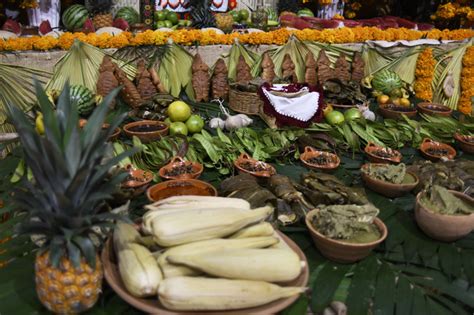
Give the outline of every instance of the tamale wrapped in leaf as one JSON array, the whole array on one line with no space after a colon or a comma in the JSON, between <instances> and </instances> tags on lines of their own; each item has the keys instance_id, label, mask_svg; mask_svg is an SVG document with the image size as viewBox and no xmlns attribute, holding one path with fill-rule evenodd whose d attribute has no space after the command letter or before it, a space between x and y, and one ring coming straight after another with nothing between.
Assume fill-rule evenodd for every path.
<instances>
[{"instance_id":1,"label":"tamale wrapped in leaf","mask_svg":"<svg viewBox=\"0 0 474 315\"><path fill-rule=\"evenodd\" d=\"M236 69L236 83L247 84L248 84L248 82L252 80L251 70L250 67L246 62L243 56L241 55L240 54Z\"/></svg>"},{"instance_id":2,"label":"tamale wrapped in leaf","mask_svg":"<svg viewBox=\"0 0 474 315\"><path fill-rule=\"evenodd\" d=\"M195 96L195 101L202 101L206 102L209 101L210 78L209 71L209 67L204 62L198 52L193 58L192 69L192 85L194 90Z\"/></svg>"},{"instance_id":3,"label":"tamale wrapped in leaf","mask_svg":"<svg viewBox=\"0 0 474 315\"><path fill-rule=\"evenodd\" d=\"M228 78L227 79L228 74L228 70L226 65L223 59L219 58L216 63L213 74L212 79L212 99L218 99L220 98L224 100L228 98L229 89Z\"/></svg>"},{"instance_id":4,"label":"tamale wrapped in leaf","mask_svg":"<svg viewBox=\"0 0 474 315\"><path fill-rule=\"evenodd\" d=\"M122 91L121 89L120 94L124 101L130 106L135 109L139 107L143 104L140 94L137 89L133 82L129 80L125 73L117 66L115 71L119 84L123 86Z\"/></svg>"},{"instance_id":5,"label":"tamale wrapped in leaf","mask_svg":"<svg viewBox=\"0 0 474 315\"><path fill-rule=\"evenodd\" d=\"M305 75L305 83L307 83L311 85L316 85L317 83L316 62L313 55L309 50L305 58L305 68L306 66Z\"/></svg>"},{"instance_id":6,"label":"tamale wrapped in leaf","mask_svg":"<svg viewBox=\"0 0 474 315\"><path fill-rule=\"evenodd\" d=\"M470 204L467 203L453 194L447 189L438 185L434 185L426 189L425 193L421 196L420 202L428 209L434 212L446 215L469 215L474 213L474 207Z\"/></svg>"},{"instance_id":7,"label":"tamale wrapped in leaf","mask_svg":"<svg viewBox=\"0 0 474 315\"><path fill-rule=\"evenodd\" d=\"M288 80L295 83L297 82L297 77L295 71L295 65L292 60L289 54L285 54L282 64L282 77L284 80Z\"/></svg>"},{"instance_id":8,"label":"tamale wrapped in leaf","mask_svg":"<svg viewBox=\"0 0 474 315\"><path fill-rule=\"evenodd\" d=\"M334 78L337 78L343 82L348 82L351 78L350 67L350 63L347 61L345 53L341 53L338 59L336 60L334 72Z\"/></svg>"},{"instance_id":9,"label":"tamale wrapped in leaf","mask_svg":"<svg viewBox=\"0 0 474 315\"><path fill-rule=\"evenodd\" d=\"M99 69L99 75L97 83L97 95L104 97L108 95L113 90L118 87L119 83L115 75L115 71L116 65L112 61L110 57L105 55ZM110 107L113 108L115 107L115 99L110 103Z\"/></svg>"},{"instance_id":10,"label":"tamale wrapped in leaf","mask_svg":"<svg viewBox=\"0 0 474 315\"><path fill-rule=\"evenodd\" d=\"M363 78L365 77L365 73L364 71L365 67L365 63L360 52L356 52L353 59L352 64L352 70L351 79L356 82L360 83Z\"/></svg>"},{"instance_id":11,"label":"tamale wrapped in leaf","mask_svg":"<svg viewBox=\"0 0 474 315\"><path fill-rule=\"evenodd\" d=\"M269 52L265 52L263 55L261 66L262 70L261 78L266 82L271 84L275 78L276 76L274 69L275 67L273 62L268 53Z\"/></svg>"},{"instance_id":12,"label":"tamale wrapped in leaf","mask_svg":"<svg viewBox=\"0 0 474 315\"><path fill-rule=\"evenodd\" d=\"M326 81L335 77L334 75L334 71L331 67L331 63L324 50L321 50L318 57L317 64L317 75L320 86L321 85Z\"/></svg>"},{"instance_id":13,"label":"tamale wrapped in leaf","mask_svg":"<svg viewBox=\"0 0 474 315\"><path fill-rule=\"evenodd\" d=\"M376 164L369 164L367 168L363 171L372 178L376 179L395 184L400 184L404 181L406 173L406 166L403 162L397 165L385 164L378 165Z\"/></svg>"},{"instance_id":14,"label":"tamale wrapped in leaf","mask_svg":"<svg viewBox=\"0 0 474 315\"><path fill-rule=\"evenodd\" d=\"M152 99L152 97L158 93L157 89L152 79L150 72L145 68L145 62L142 58L138 63L137 73L135 81L138 91L142 99L146 101Z\"/></svg>"}]
</instances>

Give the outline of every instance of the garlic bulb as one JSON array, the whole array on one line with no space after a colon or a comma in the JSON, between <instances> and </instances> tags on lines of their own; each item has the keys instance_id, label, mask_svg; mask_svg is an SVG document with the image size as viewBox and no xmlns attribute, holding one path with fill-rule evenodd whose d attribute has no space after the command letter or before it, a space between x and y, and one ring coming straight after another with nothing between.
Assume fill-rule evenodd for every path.
<instances>
[{"instance_id":1,"label":"garlic bulb","mask_svg":"<svg viewBox=\"0 0 474 315\"><path fill-rule=\"evenodd\" d=\"M216 128L224 129L225 127L225 121L223 119L219 118L212 118L209 123L209 127L213 129L218 129Z\"/></svg>"}]
</instances>

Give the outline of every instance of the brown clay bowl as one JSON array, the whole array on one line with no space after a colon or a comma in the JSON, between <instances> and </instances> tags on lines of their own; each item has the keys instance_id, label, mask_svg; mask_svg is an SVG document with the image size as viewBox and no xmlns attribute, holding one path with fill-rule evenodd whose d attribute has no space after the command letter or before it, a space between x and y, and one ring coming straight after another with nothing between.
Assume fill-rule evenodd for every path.
<instances>
[{"instance_id":1,"label":"brown clay bowl","mask_svg":"<svg viewBox=\"0 0 474 315\"><path fill-rule=\"evenodd\" d=\"M256 160L252 158L246 153L242 153L234 162L234 166L241 172L250 174L257 177L266 177L264 178L270 177L276 174L275 168L271 165L267 163ZM249 165L255 167L261 168L261 170L253 171L246 169L243 165Z\"/></svg>"},{"instance_id":2,"label":"brown clay bowl","mask_svg":"<svg viewBox=\"0 0 474 315\"><path fill-rule=\"evenodd\" d=\"M309 146L306 146L304 152L300 155L300 159L303 164L307 167L312 169L329 171L336 169L340 165L340 161L339 157L335 154L329 152L321 151ZM324 157L328 158L331 162L326 164L316 164L308 161L313 158L317 158L318 157Z\"/></svg>"},{"instance_id":3,"label":"brown clay bowl","mask_svg":"<svg viewBox=\"0 0 474 315\"><path fill-rule=\"evenodd\" d=\"M118 262L114 251L112 239L110 237L107 241L101 254L101 258L104 268L104 275L107 282L118 295L128 303L143 312L149 314L172 315L202 315L206 314L213 315L248 315L246 314L259 315L277 314L292 304L297 300L299 296L295 296L277 300L267 304L256 307L237 310L225 311L180 312L168 310L160 303L158 298L154 297L146 298L138 298L131 295L127 290L121 279L118 267ZM308 262L302 250L289 238L280 232L277 232L279 238L289 246L300 258L300 260L305 262L304 267L297 278L289 282L278 284L284 286L290 286L305 287L308 283L309 275Z\"/></svg>"},{"instance_id":4,"label":"brown clay bowl","mask_svg":"<svg viewBox=\"0 0 474 315\"><path fill-rule=\"evenodd\" d=\"M448 107L441 104L432 103L426 102L422 102L418 104L417 103L417 107L418 111L424 114L431 115L435 115L448 117L452 115L452 111L453 110Z\"/></svg>"},{"instance_id":5,"label":"brown clay bowl","mask_svg":"<svg viewBox=\"0 0 474 315\"><path fill-rule=\"evenodd\" d=\"M305 221L315 245L323 256L333 261L341 263L353 263L362 259L368 256L374 248L376 248L380 243L384 241L387 236L388 232L387 228L383 222L379 218L375 218L374 223L382 234L380 239L371 243L359 244L349 243L338 240L331 239L318 232L312 225L312 219L318 210L319 209L314 209L306 215Z\"/></svg>"},{"instance_id":6,"label":"brown clay bowl","mask_svg":"<svg viewBox=\"0 0 474 315\"><path fill-rule=\"evenodd\" d=\"M382 116L383 117L389 119L402 119L402 114L406 115L408 118L412 118L416 116L417 112L415 108L399 106L396 106L392 104L380 104L379 107L379 112Z\"/></svg>"},{"instance_id":7,"label":"brown clay bowl","mask_svg":"<svg viewBox=\"0 0 474 315\"><path fill-rule=\"evenodd\" d=\"M381 146L377 146L377 145L371 142L369 142L365 148L364 150L370 162L375 163L392 163L396 164L400 163L402 159L402 155L399 151L391 149L392 148L386 148ZM393 155L390 157L386 157L378 155L376 153L381 151Z\"/></svg>"},{"instance_id":8,"label":"brown clay bowl","mask_svg":"<svg viewBox=\"0 0 474 315\"><path fill-rule=\"evenodd\" d=\"M136 135L142 142L146 143L158 140L163 136L167 135L169 128L167 124L163 122L159 121L147 120L141 120L143 121L138 121L126 124L123 128L125 133L131 138ZM141 128L145 129L150 127L153 128L157 128L157 130L145 131L135 131L136 128Z\"/></svg>"},{"instance_id":9,"label":"brown clay bowl","mask_svg":"<svg viewBox=\"0 0 474 315\"><path fill-rule=\"evenodd\" d=\"M154 185L148 188L147 192L147 196L150 201L154 202L174 196L190 195L207 196L217 196L218 194L216 189L210 184L206 182L195 179L176 179L162 182Z\"/></svg>"},{"instance_id":10,"label":"brown clay bowl","mask_svg":"<svg viewBox=\"0 0 474 315\"><path fill-rule=\"evenodd\" d=\"M468 135L461 135L457 133L454 136L454 137L458 142L460 148L466 153L470 154L474 154L474 136Z\"/></svg>"},{"instance_id":11,"label":"brown clay bowl","mask_svg":"<svg viewBox=\"0 0 474 315\"><path fill-rule=\"evenodd\" d=\"M195 179L199 177L203 171L203 165L197 162L185 161L181 156L174 156L168 164L159 169L159 174L161 178L168 179ZM175 168L183 166L187 167L191 166L193 172L181 174L174 176L166 175Z\"/></svg>"},{"instance_id":12,"label":"brown clay bowl","mask_svg":"<svg viewBox=\"0 0 474 315\"><path fill-rule=\"evenodd\" d=\"M435 162L439 160L444 157L450 160L454 159L456 155L456 151L454 148L447 144L438 142L427 138L425 138L422 143L420 147L420 150L423 156L427 159ZM448 152L447 155L437 155L429 153L430 148L431 149L445 150Z\"/></svg>"},{"instance_id":13,"label":"brown clay bowl","mask_svg":"<svg viewBox=\"0 0 474 315\"><path fill-rule=\"evenodd\" d=\"M146 189L153 179L153 173L139 169L131 168L133 167L129 166L127 168L129 174L129 178L121 184L122 188L126 190L131 189L134 191L133 194L135 196L142 194Z\"/></svg>"},{"instance_id":14,"label":"brown clay bowl","mask_svg":"<svg viewBox=\"0 0 474 315\"><path fill-rule=\"evenodd\" d=\"M416 196L415 218L418 225L423 232L432 238L440 241L451 242L464 237L474 230L474 214L466 215L445 215L433 212L425 207L420 201L421 196L422 198L423 191ZM460 192L449 190L458 197L471 204L474 204L474 199Z\"/></svg>"},{"instance_id":15,"label":"brown clay bowl","mask_svg":"<svg viewBox=\"0 0 474 315\"><path fill-rule=\"evenodd\" d=\"M404 183L400 184L395 184L377 179L370 177L365 171L368 167L369 164L364 164L361 168L361 176L364 182L368 188L386 197L393 198L402 196L408 193L414 189L419 183L419 179L414 173L410 172L406 173ZM371 165L377 165L376 163ZM384 165L380 163L379 165Z\"/></svg>"},{"instance_id":16,"label":"brown clay bowl","mask_svg":"<svg viewBox=\"0 0 474 315\"><path fill-rule=\"evenodd\" d=\"M113 141L117 140L121 132L121 130L118 126L110 136L109 135L108 141ZM80 119L79 122L79 128L83 128L86 125L87 121L86 119ZM102 129L106 129L110 127L110 124L106 123L105 122L102 126Z\"/></svg>"}]
</instances>

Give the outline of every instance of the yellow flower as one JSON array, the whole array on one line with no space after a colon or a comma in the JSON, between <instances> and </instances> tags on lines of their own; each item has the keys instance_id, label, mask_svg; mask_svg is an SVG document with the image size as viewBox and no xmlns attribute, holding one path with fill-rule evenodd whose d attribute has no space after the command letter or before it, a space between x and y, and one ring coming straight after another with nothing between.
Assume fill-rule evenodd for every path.
<instances>
[{"instance_id":1,"label":"yellow flower","mask_svg":"<svg viewBox=\"0 0 474 315\"><path fill-rule=\"evenodd\" d=\"M425 101L432 101L433 95L432 86L432 82L436 65L436 61L433 56L433 48L426 48L419 54L416 65L415 72L415 79L414 88L416 97Z\"/></svg>"},{"instance_id":2,"label":"yellow flower","mask_svg":"<svg viewBox=\"0 0 474 315\"><path fill-rule=\"evenodd\" d=\"M333 19L345 20L344 19L344 17L343 16L339 14L335 14L333 17Z\"/></svg>"},{"instance_id":3,"label":"yellow flower","mask_svg":"<svg viewBox=\"0 0 474 315\"><path fill-rule=\"evenodd\" d=\"M472 46L467 48L462 60L463 67L461 73L461 80L460 78L461 86L461 96L458 105L458 110L463 113L468 115L472 115L472 99L474 96L474 47Z\"/></svg>"}]
</instances>

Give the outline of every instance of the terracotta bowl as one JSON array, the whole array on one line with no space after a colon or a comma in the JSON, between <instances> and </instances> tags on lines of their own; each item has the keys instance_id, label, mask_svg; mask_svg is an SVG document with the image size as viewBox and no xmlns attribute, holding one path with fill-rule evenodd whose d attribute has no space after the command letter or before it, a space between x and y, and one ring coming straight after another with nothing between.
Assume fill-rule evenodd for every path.
<instances>
[{"instance_id":1,"label":"terracotta bowl","mask_svg":"<svg viewBox=\"0 0 474 315\"><path fill-rule=\"evenodd\" d=\"M307 167L313 169L320 170L324 170L328 171L337 169L340 164L340 158L336 154L328 152L317 150L314 148L306 145L304 152L300 155L300 159L303 164ZM309 160L313 158L317 158L318 157L325 157L332 162L325 164L318 164L310 163Z\"/></svg>"},{"instance_id":2,"label":"terracotta bowl","mask_svg":"<svg viewBox=\"0 0 474 315\"><path fill-rule=\"evenodd\" d=\"M276 174L275 168L271 165L267 163L256 160L252 158L246 153L242 153L234 162L234 166L241 172L250 174L257 177L270 177ZM252 171L248 170L242 166L246 164L256 167L259 167L263 170L256 171Z\"/></svg>"},{"instance_id":3,"label":"terracotta bowl","mask_svg":"<svg viewBox=\"0 0 474 315\"><path fill-rule=\"evenodd\" d=\"M391 149L392 148L387 148L380 146L378 146L371 142L369 142L365 148L364 150L370 162L375 163L392 163L396 164L400 163L402 159L402 155L399 151ZM380 151L384 152L394 155L390 157L386 157L375 154Z\"/></svg>"},{"instance_id":4,"label":"terracotta bowl","mask_svg":"<svg viewBox=\"0 0 474 315\"><path fill-rule=\"evenodd\" d=\"M118 126L110 136L109 135L108 141L113 141L117 140L121 132L121 130ZM80 119L79 122L79 127L82 128L86 125L87 121L86 119ZM102 129L106 129L110 127L110 124L106 123L105 122L102 126Z\"/></svg>"},{"instance_id":5,"label":"terracotta bowl","mask_svg":"<svg viewBox=\"0 0 474 315\"><path fill-rule=\"evenodd\" d=\"M376 248L380 243L384 241L387 236L388 232L387 228L383 222L379 218L375 218L374 223L378 228L382 234L380 239L371 243L359 244L349 243L337 240L331 239L318 232L313 226L311 222L318 209L314 209L307 214L305 220L307 226L310 232L312 238L316 246L323 256L333 261L341 263L352 263L360 260L368 256L374 248Z\"/></svg>"},{"instance_id":6,"label":"terracotta bowl","mask_svg":"<svg viewBox=\"0 0 474 315\"><path fill-rule=\"evenodd\" d=\"M448 107L441 104L432 103L426 102L422 102L418 104L417 103L417 107L418 111L424 114L431 115L435 115L448 117L452 115L452 111L453 110Z\"/></svg>"},{"instance_id":7,"label":"terracotta bowl","mask_svg":"<svg viewBox=\"0 0 474 315\"><path fill-rule=\"evenodd\" d=\"M195 179L199 177L203 171L203 165L197 162L185 161L181 156L174 156L170 162L170 163L160 168L159 173L160 177L167 179ZM193 172L189 173L186 173L174 176L167 175L167 173L171 171L175 168L183 166L187 167L191 166Z\"/></svg>"},{"instance_id":8,"label":"terracotta bowl","mask_svg":"<svg viewBox=\"0 0 474 315\"><path fill-rule=\"evenodd\" d=\"M133 195L137 196L143 193L146 189L153 179L153 173L139 169L135 169L130 166L127 167L129 175L129 178L120 185L124 189L130 189L134 190Z\"/></svg>"},{"instance_id":9,"label":"terracotta bowl","mask_svg":"<svg viewBox=\"0 0 474 315\"><path fill-rule=\"evenodd\" d=\"M147 120L141 120L143 121L138 121L126 124L123 128L125 133L131 138L136 135L142 142L146 143L158 140L163 136L167 135L169 129L168 125L163 122L159 121ZM133 128L147 127L145 126L151 126L156 127L161 129L152 131L134 131Z\"/></svg>"},{"instance_id":10,"label":"terracotta bowl","mask_svg":"<svg viewBox=\"0 0 474 315\"><path fill-rule=\"evenodd\" d=\"M441 158L445 157L450 160L454 159L456 155L456 150L448 144L437 142L427 138L425 138L422 143L420 147L420 150L423 156L427 159L435 162L441 159ZM435 155L428 152L429 149L438 149L447 150L448 154L446 155Z\"/></svg>"},{"instance_id":11,"label":"terracotta bowl","mask_svg":"<svg viewBox=\"0 0 474 315\"><path fill-rule=\"evenodd\" d=\"M470 154L474 154L474 136L468 135L461 135L457 133L454 136L454 137L458 142L460 148L466 153ZM471 140L473 142L471 142L467 140Z\"/></svg>"},{"instance_id":12,"label":"terracotta bowl","mask_svg":"<svg viewBox=\"0 0 474 315\"><path fill-rule=\"evenodd\" d=\"M404 195L408 193L414 189L419 183L419 179L415 174L411 172L407 172L405 176L405 181L409 177L411 177L411 181L409 183L395 184L381 180L370 177L365 171L368 168L369 164L364 164L361 168L361 176L364 182L368 188L384 196L391 198L399 197ZM379 165L383 165L383 164L377 164ZM378 165L376 164L372 164L373 165Z\"/></svg>"},{"instance_id":13,"label":"terracotta bowl","mask_svg":"<svg viewBox=\"0 0 474 315\"><path fill-rule=\"evenodd\" d=\"M418 193L416 200L415 215L416 222L422 231L432 238L440 241L451 242L464 237L474 230L474 214L466 215L445 215L433 212L423 206L420 202L420 199L424 191ZM458 191L450 191L458 197L471 204L474 204L474 199Z\"/></svg>"},{"instance_id":14,"label":"terracotta bowl","mask_svg":"<svg viewBox=\"0 0 474 315\"><path fill-rule=\"evenodd\" d=\"M412 118L416 116L417 112L418 111L414 108L405 108L401 106L395 106L392 104L383 104L379 105L379 113L380 113L382 117L389 119L402 119L402 114L405 114L408 118Z\"/></svg>"},{"instance_id":15,"label":"terracotta bowl","mask_svg":"<svg viewBox=\"0 0 474 315\"><path fill-rule=\"evenodd\" d=\"M176 196L188 195L209 196L218 196L217 190L210 184L196 179L177 179L175 180L171 180L159 183L148 188L147 193L147 197L151 202L155 202L169 197Z\"/></svg>"}]
</instances>

